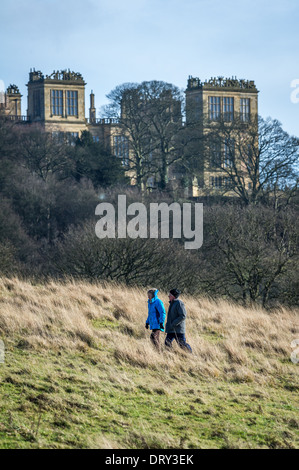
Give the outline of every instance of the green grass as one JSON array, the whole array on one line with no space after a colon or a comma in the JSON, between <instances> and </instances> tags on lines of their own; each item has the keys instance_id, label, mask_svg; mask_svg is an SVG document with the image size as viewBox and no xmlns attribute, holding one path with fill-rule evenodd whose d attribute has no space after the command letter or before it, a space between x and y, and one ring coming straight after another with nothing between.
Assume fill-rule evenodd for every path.
<instances>
[{"instance_id":1,"label":"green grass","mask_svg":"<svg viewBox=\"0 0 299 470\"><path fill-rule=\"evenodd\" d=\"M84 282L50 283L43 285L36 285L16 279L0 279L0 337L5 343L5 363L0 365L0 448L113 448L117 449L222 448L299 448L299 365L290 361L291 341L299 336L297 311L282 310L277 313L241 307L223 300L215 301L186 297L188 316L188 341L193 346L194 355L183 352L175 345L173 351L167 351L163 346L159 354L149 342L150 331L145 330L146 302L143 291L133 288L120 293L116 285L92 285ZM162 293L165 304L168 298Z\"/></svg>"},{"instance_id":2,"label":"green grass","mask_svg":"<svg viewBox=\"0 0 299 470\"><path fill-rule=\"evenodd\" d=\"M285 377L263 386L252 383L238 383L212 379L206 380L184 373L178 378L172 373L141 368L120 363L114 359L113 353L93 348L81 353L72 353L49 351L41 353L14 347L11 343L7 348L5 364L0 365L1 394L0 409L0 448L96 448L101 447L140 448L295 448L299 445L298 393L294 393L294 378Z\"/></svg>"}]
</instances>

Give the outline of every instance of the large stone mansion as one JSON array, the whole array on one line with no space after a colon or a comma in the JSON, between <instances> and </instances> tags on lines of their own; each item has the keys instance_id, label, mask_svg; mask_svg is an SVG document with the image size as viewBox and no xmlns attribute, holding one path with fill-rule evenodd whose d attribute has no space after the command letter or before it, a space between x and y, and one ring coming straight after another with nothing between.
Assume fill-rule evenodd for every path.
<instances>
[{"instance_id":1,"label":"large stone mansion","mask_svg":"<svg viewBox=\"0 0 299 470\"><path fill-rule=\"evenodd\" d=\"M70 70L56 71L49 75L45 75L40 71L34 69L29 72L29 80L27 84L28 92L27 115L21 116L21 95L19 89L16 85L10 85L5 92L3 101L0 105L0 114L5 115L10 119L29 124L38 124L47 132L51 133L59 138L66 138L69 142L79 137L83 131L88 131L92 134L94 141L103 143L110 152L125 161L128 156L129 148L118 121L114 119L100 119L96 117L95 96L91 90L90 97L89 117L85 117L85 89L86 83L80 73L71 72ZM213 78L204 82L199 79L190 76L187 83L186 96L186 125L195 119L202 125L206 115L212 121L218 119L220 115L225 115L228 121L232 121L237 113L244 122L258 115L258 92L254 81L240 80L236 78L224 79L223 77ZM193 183L190 195L197 196L201 193L199 186L211 185L217 188L216 182L221 185L221 177L217 171L213 173L210 168L204 167L200 185ZM134 177L129 171L133 183Z\"/></svg>"}]
</instances>

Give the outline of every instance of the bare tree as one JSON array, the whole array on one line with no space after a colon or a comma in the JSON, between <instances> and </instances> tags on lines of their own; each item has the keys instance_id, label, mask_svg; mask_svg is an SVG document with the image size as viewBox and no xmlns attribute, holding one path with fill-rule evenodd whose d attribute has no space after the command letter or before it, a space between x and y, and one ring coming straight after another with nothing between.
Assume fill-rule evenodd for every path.
<instances>
[{"instance_id":1,"label":"bare tree","mask_svg":"<svg viewBox=\"0 0 299 470\"><path fill-rule=\"evenodd\" d=\"M61 179L67 178L74 167L74 162L69 155L69 148L64 141L54 137L49 133L44 131L40 128L27 128L20 130L19 136L23 144L19 146L18 150L23 159L25 166L45 181L52 175L55 174Z\"/></svg>"},{"instance_id":2,"label":"bare tree","mask_svg":"<svg viewBox=\"0 0 299 470\"><path fill-rule=\"evenodd\" d=\"M288 198L295 194L298 186L298 173L299 139L290 135L282 129L281 124L276 120L259 118L246 122L236 118L229 123L222 119L212 123L207 121L205 136L205 158L211 170L217 170L224 178L223 193L232 191L243 200L245 204L251 203L256 204L262 199L271 196L277 201L279 197Z\"/></svg>"},{"instance_id":3,"label":"bare tree","mask_svg":"<svg viewBox=\"0 0 299 470\"><path fill-rule=\"evenodd\" d=\"M148 126L144 118L144 110L139 107L140 102L139 85L132 83L126 83L118 86L106 96L111 101L104 109L105 115L111 118L117 119L119 126L124 138L128 140L128 169L130 168L134 174L137 187L143 191L145 187L146 180L151 173L150 158L150 140Z\"/></svg>"},{"instance_id":4,"label":"bare tree","mask_svg":"<svg viewBox=\"0 0 299 470\"><path fill-rule=\"evenodd\" d=\"M111 117L117 118L125 136L127 136L130 144L129 166L135 173L137 186L144 191L147 178L153 175L158 176L160 188L165 189L168 181L169 169L174 163L182 158L183 154L182 135L184 130L182 122L182 116L184 99L180 90L171 84L160 81L152 81L139 84L129 83L118 86L107 96L110 100L110 104L105 109L105 114Z\"/></svg>"},{"instance_id":5,"label":"bare tree","mask_svg":"<svg viewBox=\"0 0 299 470\"><path fill-rule=\"evenodd\" d=\"M100 239L95 236L95 222L91 220L78 227L71 227L62 241L57 242L49 261L56 273L91 279L106 279L111 281L122 282L128 285L152 285L154 280L162 288L169 289L171 285L180 285L186 292L195 291L198 281L196 273L198 269L198 260L189 250L185 250L182 244L175 240L133 239L129 238L121 239ZM171 259L171 271L167 261ZM194 274L190 280L190 269Z\"/></svg>"},{"instance_id":6,"label":"bare tree","mask_svg":"<svg viewBox=\"0 0 299 470\"><path fill-rule=\"evenodd\" d=\"M201 280L209 291L237 299L241 296L245 304L260 301L265 306L271 296L275 296L273 290L275 283L279 282L297 265L299 256L298 245L298 225L296 212L289 207L285 211L277 212L273 208L256 205L250 205L242 208L235 205L211 207L206 214L204 245L202 252L198 254L202 261ZM278 289L277 297L281 296Z\"/></svg>"}]
</instances>

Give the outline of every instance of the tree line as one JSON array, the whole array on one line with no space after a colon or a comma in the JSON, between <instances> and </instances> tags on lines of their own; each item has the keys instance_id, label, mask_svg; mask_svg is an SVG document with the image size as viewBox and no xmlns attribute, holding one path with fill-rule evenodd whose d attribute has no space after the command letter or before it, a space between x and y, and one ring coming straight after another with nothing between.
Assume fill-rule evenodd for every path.
<instances>
[{"instance_id":1,"label":"tree line","mask_svg":"<svg viewBox=\"0 0 299 470\"><path fill-rule=\"evenodd\" d=\"M136 173L136 185L132 187L126 175L126 169L109 148L93 141L92 137L87 131L72 145L57 140L37 127L16 124L0 118L0 274L28 276L38 278L74 276L92 281L110 280L130 285L150 285L154 283L165 289L177 284L184 292L212 296L223 296L247 304L258 302L267 307L275 304L298 305L298 139L287 134L277 120L258 118L258 122L248 122L244 133L244 124L237 119L228 127L220 119L204 136L198 129L198 124L191 122L188 126L184 121L184 101L181 93L175 86L158 82L146 82L142 84L124 84L110 93L109 115L117 116L134 146L129 158ZM186 202L183 186L195 176L200 177L203 163L219 169L227 175L229 185L219 188L216 194L207 188L200 202L204 202L204 242L201 250L184 250L184 240L118 239L98 239L95 235L95 207L101 200L116 204L118 194L126 194L128 203L140 201L147 205L153 202ZM172 174L181 175L181 191L172 191L168 179ZM153 175L158 175L159 186L154 190L146 190L146 179ZM224 166L219 154L219 147L227 144L229 164ZM233 191L235 197L227 197L227 190Z\"/></svg>"}]
</instances>

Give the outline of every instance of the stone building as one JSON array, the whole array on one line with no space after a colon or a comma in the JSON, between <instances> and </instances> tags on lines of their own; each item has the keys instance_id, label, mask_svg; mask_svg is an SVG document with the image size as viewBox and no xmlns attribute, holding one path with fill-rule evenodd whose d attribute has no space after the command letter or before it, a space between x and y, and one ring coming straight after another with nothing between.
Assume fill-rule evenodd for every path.
<instances>
[{"instance_id":1,"label":"stone building","mask_svg":"<svg viewBox=\"0 0 299 470\"><path fill-rule=\"evenodd\" d=\"M19 88L15 85L9 85L6 91L2 94L0 102L0 113L18 120L22 119L21 112L21 100L22 96L20 93Z\"/></svg>"},{"instance_id":2,"label":"stone building","mask_svg":"<svg viewBox=\"0 0 299 470\"><path fill-rule=\"evenodd\" d=\"M127 167L127 175L131 177L132 184L134 184L134 175L128 164L130 149L130 143L128 137L116 119L100 119L96 117L95 95L92 91L90 95L89 117L85 118L85 89L86 83L80 73L76 73L69 70L55 71L49 75L45 75L40 71L34 69L29 72L28 91L27 116L21 116L21 95L16 85L11 85L6 89L4 102L0 104L0 112L10 118L24 123L40 125L45 131L50 132L59 139L63 139L71 142L81 135L83 131L88 131L92 134L94 141L103 143L106 148L114 155L122 159L123 165ZM258 115L258 91L253 81L219 77L202 82L199 78L189 76L186 92L186 119L183 125L196 127L199 133L204 136L215 122L222 118L229 126L236 119L246 122ZM217 190L225 186L225 174L220 167L214 169L209 162L209 158L205 157L199 173L195 176L190 174L192 183L186 188L185 195L198 196L204 194L205 188ZM180 171L179 167L171 170L172 184L176 185ZM223 155L223 165L226 160L226 151L225 146L218 151ZM155 181L153 176L150 184L155 187Z\"/></svg>"},{"instance_id":3,"label":"stone building","mask_svg":"<svg viewBox=\"0 0 299 470\"><path fill-rule=\"evenodd\" d=\"M87 125L85 117L85 83L81 74L68 71L55 71L50 75L45 76L39 71L31 70L29 76L29 80L27 84L28 92L28 99L27 118L30 123L38 123L42 126L44 130L60 137L75 138L79 136L83 130L87 130Z\"/></svg>"},{"instance_id":4,"label":"stone building","mask_svg":"<svg viewBox=\"0 0 299 470\"><path fill-rule=\"evenodd\" d=\"M235 122L241 123L244 133L246 133L246 123L253 122L257 127L258 105L258 91L254 82L255 81L239 80L235 77L231 78L218 77L202 82L200 79L189 76L186 92L186 124L198 128L198 132L203 136L209 132L220 120L227 128L232 127ZM228 176L229 171L225 171L226 166L230 165L232 156L233 134L228 142L223 139L213 143L214 149L209 148L203 160L201 170L196 182L193 185L193 195L203 195L206 189L222 190L230 184ZM216 166L211 159L211 153L216 153L219 162ZM236 148L234 157L238 160L237 150ZM247 185L251 185L248 180Z\"/></svg>"}]
</instances>

